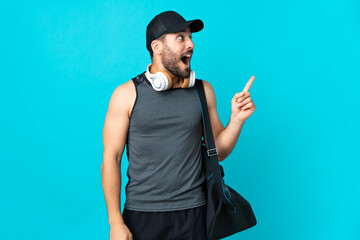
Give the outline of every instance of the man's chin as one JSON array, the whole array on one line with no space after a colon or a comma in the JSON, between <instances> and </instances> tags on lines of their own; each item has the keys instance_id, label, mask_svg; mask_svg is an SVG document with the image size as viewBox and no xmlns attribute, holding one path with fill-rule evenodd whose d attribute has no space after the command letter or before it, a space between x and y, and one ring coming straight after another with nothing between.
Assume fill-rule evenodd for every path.
<instances>
[{"instance_id":1,"label":"man's chin","mask_svg":"<svg viewBox=\"0 0 360 240\"><path fill-rule=\"evenodd\" d=\"M190 74L188 72L187 74L183 74L182 78L189 78L190 76Z\"/></svg>"},{"instance_id":2,"label":"man's chin","mask_svg":"<svg viewBox=\"0 0 360 240\"><path fill-rule=\"evenodd\" d=\"M190 77L190 73L191 69L189 68L185 68L185 71L183 73L184 78L189 78Z\"/></svg>"},{"instance_id":3,"label":"man's chin","mask_svg":"<svg viewBox=\"0 0 360 240\"><path fill-rule=\"evenodd\" d=\"M175 76L181 78L189 78L190 76L191 68L189 67L183 67L179 66L175 68L170 68L165 65L164 65L167 71L174 75Z\"/></svg>"}]
</instances>

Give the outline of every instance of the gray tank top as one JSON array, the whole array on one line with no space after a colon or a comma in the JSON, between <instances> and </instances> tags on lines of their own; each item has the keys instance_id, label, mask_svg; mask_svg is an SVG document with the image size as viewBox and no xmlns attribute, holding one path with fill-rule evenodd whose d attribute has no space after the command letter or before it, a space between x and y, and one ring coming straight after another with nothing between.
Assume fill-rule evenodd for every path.
<instances>
[{"instance_id":1,"label":"gray tank top","mask_svg":"<svg viewBox=\"0 0 360 240\"><path fill-rule=\"evenodd\" d=\"M126 196L125 209L140 211L166 211L179 210L201 206L206 204L204 185L205 176L202 167L201 149L202 123L201 108L197 92L195 87L183 89L179 88L158 92L154 90L146 78L144 72L132 80L136 87L136 100L130 118L127 142L127 153L129 164L127 173L129 180L126 187Z\"/></svg>"}]
</instances>

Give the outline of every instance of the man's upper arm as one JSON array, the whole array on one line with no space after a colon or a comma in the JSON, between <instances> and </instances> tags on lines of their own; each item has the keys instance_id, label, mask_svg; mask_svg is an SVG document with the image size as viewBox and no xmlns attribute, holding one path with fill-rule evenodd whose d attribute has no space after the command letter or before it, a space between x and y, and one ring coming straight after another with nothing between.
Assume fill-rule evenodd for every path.
<instances>
[{"instance_id":1,"label":"man's upper arm","mask_svg":"<svg viewBox=\"0 0 360 240\"><path fill-rule=\"evenodd\" d=\"M130 81L121 85L115 89L111 97L108 109L105 120L103 131L104 159L116 159L120 165L120 163L127 139L127 135L129 126L129 119L132 108L136 98L136 92L134 84Z\"/></svg>"},{"instance_id":2,"label":"man's upper arm","mask_svg":"<svg viewBox=\"0 0 360 240\"><path fill-rule=\"evenodd\" d=\"M213 133L215 140L218 135L224 128L224 127L219 118L217 111L217 106L215 93L210 83L206 81L203 81L204 88L206 97L209 114L211 125Z\"/></svg>"}]
</instances>

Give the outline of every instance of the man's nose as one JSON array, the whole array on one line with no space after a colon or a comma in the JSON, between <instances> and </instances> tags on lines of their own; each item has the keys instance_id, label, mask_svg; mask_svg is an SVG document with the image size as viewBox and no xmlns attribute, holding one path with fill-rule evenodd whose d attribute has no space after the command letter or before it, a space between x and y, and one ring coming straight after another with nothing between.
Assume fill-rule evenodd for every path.
<instances>
[{"instance_id":1,"label":"man's nose","mask_svg":"<svg viewBox=\"0 0 360 240\"><path fill-rule=\"evenodd\" d=\"M188 38L186 45L186 48L189 49L193 49L194 48L194 44L191 38Z\"/></svg>"}]
</instances>

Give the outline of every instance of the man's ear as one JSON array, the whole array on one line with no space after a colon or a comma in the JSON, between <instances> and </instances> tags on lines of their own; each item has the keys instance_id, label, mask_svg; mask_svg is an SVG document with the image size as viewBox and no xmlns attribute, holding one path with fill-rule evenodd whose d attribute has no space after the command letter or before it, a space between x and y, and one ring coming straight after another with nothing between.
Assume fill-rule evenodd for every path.
<instances>
[{"instance_id":1,"label":"man's ear","mask_svg":"<svg viewBox=\"0 0 360 240\"><path fill-rule=\"evenodd\" d=\"M152 49L154 54L159 55L161 55L163 51L163 42L159 40L154 40L153 42L152 40L151 47Z\"/></svg>"}]
</instances>

